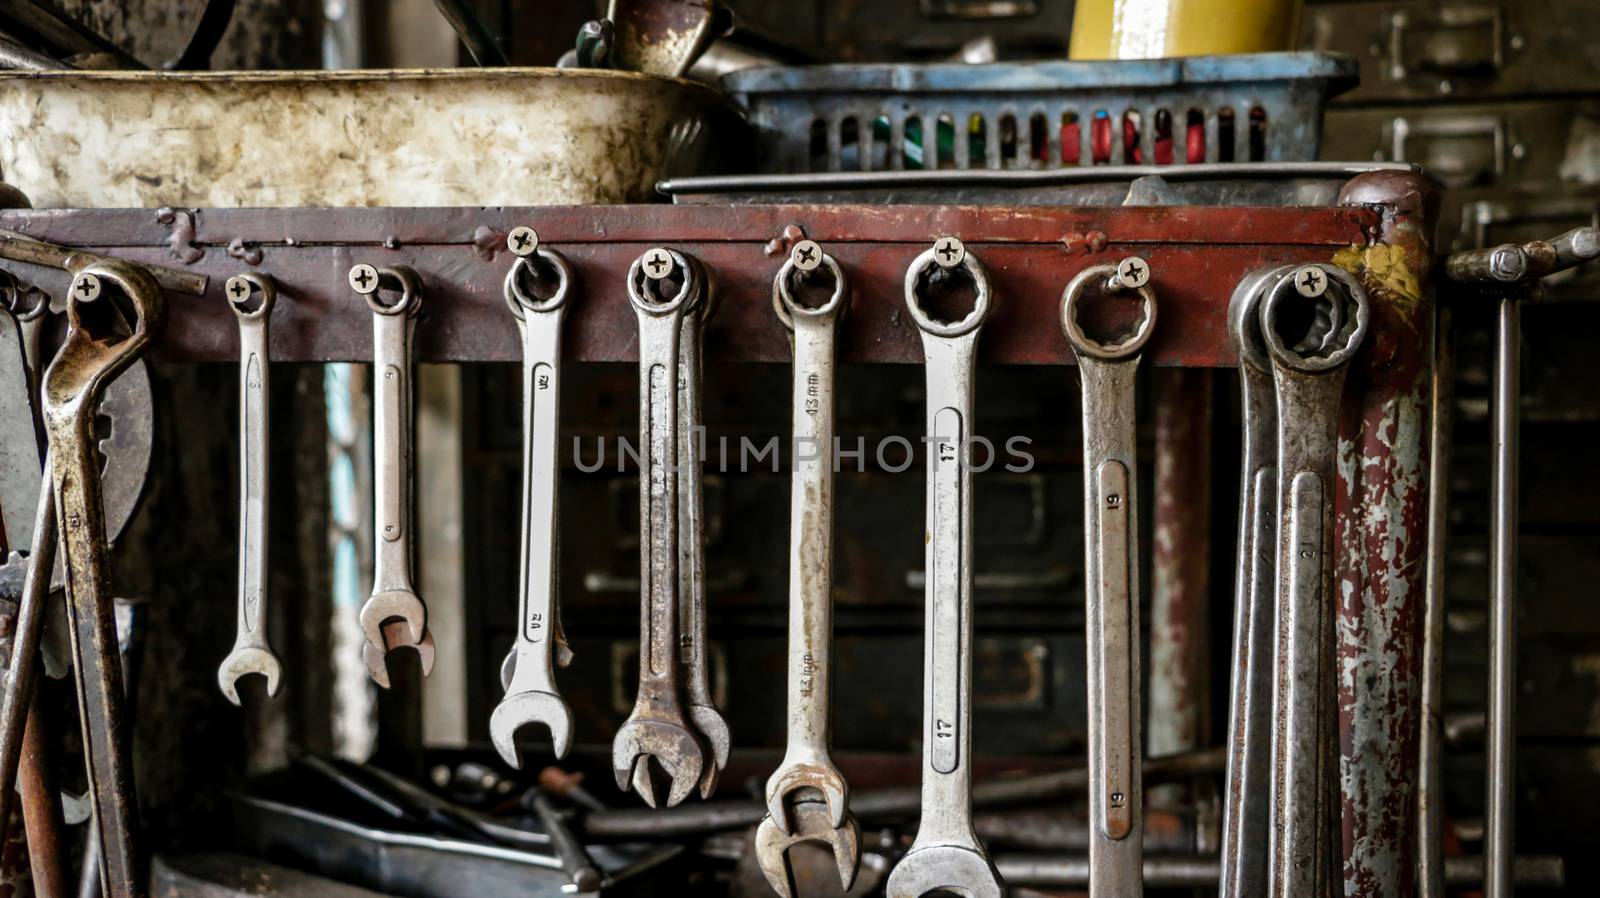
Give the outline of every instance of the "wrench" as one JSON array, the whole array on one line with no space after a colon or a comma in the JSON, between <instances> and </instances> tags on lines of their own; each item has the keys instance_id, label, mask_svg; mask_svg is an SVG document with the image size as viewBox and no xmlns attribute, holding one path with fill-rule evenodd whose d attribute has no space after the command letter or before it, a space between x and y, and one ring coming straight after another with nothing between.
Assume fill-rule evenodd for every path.
<instances>
[{"instance_id":1,"label":"wrench","mask_svg":"<svg viewBox=\"0 0 1600 898\"><path fill-rule=\"evenodd\" d=\"M712 754L713 763L703 767L699 789L702 798L709 798L715 791L719 772L727 763L731 746L730 730L711 697L706 657L706 598L704 572L702 469L700 454L703 435L701 420L703 327L714 308L713 285L700 260L686 255L698 287L694 308L685 315L680 334L678 369L678 524L680 660L686 671L687 716Z\"/></svg>"},{"instance_id":2,"label":"wrench","mask_svg":"<svg viewBox=\"0 0 1600 898\"><path fill-rule=\"evenodd\" d=\"M1141 350L1153 332L1158 311L1147 262L1131 256L1114 265L1091 265L1073 278L1063 292L1060 312L1063 329L1076 357L1082 384L1083 460L1085 507L1085 605L1088 700L1088 748L1090 827L1089 892L1101 898L1142 895L1142 803L1137 512L1136 418L1135 385ZM1133 291L1141 302L1143 318L1133 333L1119 342L1102 343L1084 332L1078 317L1090 287L1109 293Z\"/></svg>"},{"instance_id":3,"label":"wrench","mask_svg":"<svg viewBox=\"0 0 1600 898\"><path fill-rule=\"evenodd\" d=\"M416 273L405 267L381 268L359 263L349 271L351 288L364 297L373 312L374 384L374 472L375 490L374 589L358 615L368 643L386 651L394 647L385 642L381 625L392 617L406 620L409 645L420 644L426 633L426 606L413 587L410 521L411 509L413 395L411 341L417 312L422 300ZM386 304L378 298L381 284L400 289L401 296L393 304ZM423 666L425 676L432 666Z\"/></svg>"},{"instance_id":4,"label":"wrench","mask_svg":"<svg viewBox=\"0 0 1600 898\"><path fill-rule=\"evenodd\" d=\"M1240 282L1229 305L1229 333L1240 360L1241 400L1243 423L1241 497L1235 585L1234 654L1230 677L1229 739L1221 856L1219 898L1255 898L1267 892L1267 830L1270 814L1268 783L1271 721L1271 664L1274 634L1272 619L1276 593L1275 564L1276 560L1277 420L1270 362L1259 332L1259 306L1263 290L1294 271L1293 265L1255 270Z\"/></svg>"},{"instance_id":5,"label":"wrench","mask_svg":"<svg viewBox=\"0 0 1600 898\"><path fill-rule=\"evenodd\" d=\"M68 335L43 380L43 409L49 440L59 546L66 559L66 588L89 782L95 809L93 820L99 842L102 894L109 896L142 896L147 891L138 848L137 811L127 731L114 611L108 587L105 517L94 437L95 408L106 384L144 348L161 307L162 293L150 275L137 265L103 259L84 268L74 279L70 291ZM110 298L99 301L107 290L122 293L132 312L125 337L110 320L118 317Z\"/></svg>"},{"instance_id":6,"label":"wrench","mask_svg":"<svg viewBox=\"0 0 1600 898\"><path fill-rule=\"evenodd\" d=\"M507 274L504 287L506 301L516 319L523 342L523 442L524 462L519 611L514 671L503 698L492 712L489 729L495 748L509 765L520 769L521 759L514 737L520 726L538 722L549 728L555 757L564 758L570 746L574 720L554 681L552 653L557 602L558 516L557 510L561 325L573 275L563 256L529 242L530 254L520 256ZM539 278L542 273L553 273L554 291L545 300L524 289L523 280ZM511 242L512 252L519 252L517 242Z\"/></svg>"},{"instance_id":7,"label":"wrench","mask_svg":"<svg viewBox=\"0 0 1600 898\"><path fill-rule=\"evenodd\" d=\"M911 848L891 872L886 891L887 898L914 898L947 889L972 898L1000 898L1005 887L973 831L971 796L971 741L972 531L971 470L966 461L972 433L974 364L978 337L991 305L991 287L985 267L953 237L942 237L913 261L904 278L904 293L909 312L921 332L927 377L926 428L929 451L925 521L925 598L923 763L920 824ZM922 295L933 279L964 276L971 284L976 297L972 311L956 323L935 320L922 307Z\"/></svg>"},{"instance_id":8,"label":"wrench","mask_svg":"<svg viewBox=\"0 0 1600 898\"><path fill-rule=\"evenodd\" d=\"M792 400L794 441L791 492L787 740L784 759L766 784L767 815L756 830L757 860L771 887L784 898L795 893L794 877L786 852L795 842L818 841L832 848L843 890L849 892L860 866L859 823L847 810L848 787L829 754L829 680L831 671L832 541L835 356L837 325L848 305L848 283L837 261L811 240L799 241L774 281L774 309L793 334L794 369ZM799 304L793 296L790 279L810 277L821 268L833 282L833 291L826 303L814 308Z\"/></svg>"},{"instance_id":9,"label":"wrench","mask_svg":"<svg viewBox=\"0 0 1600 898\"><path fill-rule=\"evenodd\" d=\"M241 358L240 379L240 474L241 482L238 615L234 647L218 669L218 680L222 693L236 706L241 704L236 681L249 673L265 676L268 696L276 697L283 668L267 642L265 604L268 594L267 524L269 488L267 455L269 424L269 320L276 298L275 283L267 276L247 272L229 279L224 289L239 324ZM260 302L253 311L246 307L252 296L259 294Z\"/></svg>"},{"instance_id":10,"label":"wrench","mask_svg":"<svg viewBox=\"0 0 1600 898\"><path fill-rule=\"evenodd\" d=\"M391 685L387 665L387 651L396 648L405 647L413 649L418 653L421 670L425 673L433 668L436 657L436 648L431 632L425 631L423 641L412 646L406 642L409 637L405 620L395 618L382 625L384 641L381 647L368 642L363 644L363 660L373 681L381 688L388 689Z\"/></svg>"},{"instance_id":11,"label":"wrench","mask_svg":"<svg viewBox=\"0 0 1600 898\"><path fill-rule=\"evenodd\" d=\"M1334 695L1333 662L1333 514L1338 418L1345 373L1366 332L1369 314L1367 295L1356 279L1334 265L1305 265L1267 288L1258 309L1259 331L1270 359L1277 396L1278 528L1276 575L1277 583L1270 752L1272 825L1269 829L1269 893L1276 898L1322 895L1337 886L1334 854L1337 849ZM1338 315L1317 316L1318 324L1291 346L1279 314L1292 303L1346 306ZM1340 322L1333 339L1317 331L1324 320ZM1318 291L1310 272L1320 272L1331 282Z\"/></svg>"},{"instance_id":12,"label":"wrench","mask_svg":"<svg viewBox=\"0 0 1600 898\"><path fill-rule=\"evenodd\" d=\"M613 740L613 769L619 789L627 791L630 781L648 806L656 807L655 787L647 767L652 758L669 773L672 783L665 803L677 805L700 783L705 750L685 715L679 698L678 623L678 498L676 467L678 463L678 405L675 392L684 317L692 313L699 289L695 269L680 252L653 248L633 262L626 282L639 324L640 387L641 625L638 692L634 709ZM658 285L676 272L680 282L675 294L663 300Z\"/></svg>"}]
</instances>

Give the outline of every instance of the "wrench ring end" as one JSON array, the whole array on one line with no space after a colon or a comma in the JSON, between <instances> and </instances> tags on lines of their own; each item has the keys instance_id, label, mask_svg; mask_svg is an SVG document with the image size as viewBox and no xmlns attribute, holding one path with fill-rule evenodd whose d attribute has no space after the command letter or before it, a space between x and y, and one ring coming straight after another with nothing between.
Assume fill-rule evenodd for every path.
<instances>
[{"instance_id":1,"label":"wrench ring end","mask_svg":"<svg viewBox=\"0 0 1600 898\"><path fill-rule=\"evenodd\" d=\"M243 272L228 278L224 290L231 308L238 318L245 321L258 320L269 316L276 300L275 282L270 277L253 272ZM246 308L245 305L255 293L260 293L261 299L260 304L253 311Z\"/></svg>"},{"instance_id":2,"label":"wrench ring end","mask_svg":"<svg viewBox=\"0 0 1600 898\"><path fill-rule=\"evenodd\" d=\"M645 292L645 280L658 280L648 277L644 271L645 255L635 259L628 272L627 281L629 298L636 310L654 317L675 313L695 296L698 288L698 282L694 274L695 270L684 256L675 250L665 250L683 276L678 290L671 298L664 301L654 301Z\"/></svg>"},{"instance_id":3,"label":"wrench ring end","mask_svg":"<svg viewBox=\"0 0 1600 898\"><path fill-rule=\"evenodd\" d=\"M970 251L964 251L959 262L948 268L938 261L936 248L930 248L917 256L907 270L904 283L904 296L910 314L917 325L923 332L941 337L951 338L963 336L976 330L985 322L991 308L992 290L986 268ZM954 322L943 322L935 320L920 307L920 280L935 271L964 270L973 283L975 297L973 309L963 318Z\"/></svg>"},{"instance_id":4,"label":"wrench ring end","mask_svg":"<svg viewBox=\"0 0 1600 898\"><path fill-rule=\"evenodd\" d=\"M525 312L546 313L561 308L567 300L573 278L572 270L562 255L541 246L530 254L518 257L508 272L503 286L508 307L517 318L522 319ZM550 298L542 300L523 289L520 276L524 273L533 274L536 260L549 266L556 272L557 284L554 294Z\"/></svg>"},{"instance_id":5,"label":"wrench ring end","mask_svg":"<svg viewBox=\"0 0 1600 898\"><path fill-rule=\"evenodd\" d=\"M843 271L831 254L824 252L820 255L819 264L808 271L800 268L792 257L785 261L774 280L774 308L781 322L789 329L793 330L793 314L818 319L831 317L842 312L847 304L848 287ZM834 280L834 290L826 302L816 307L807 307L797 302L790 287L790 282L795 272L808 273L825 268Z\"/></svg>"},{"instance_id":6,"label":"wrench ring end","mask_svg":"<svg viewBox=\"0 0 1600 898\"><path fill-rule=\"evenodd\" d=\"M1097 358L1111 360L1126 358L1140 351L1152 335L1156 323L1158 306L1153 291L1148 283L1135 288L1118 286L1115 290L1132 290L1141 300L1143 316L1134 333L1123 342L1112 344L1105 344L1090 338L1083 330L1078 320L1078 313L1083 295L1092 281L1108 282L1117 275L1116 266L1104 264L1089 267L1081 271L1071 280L1063 291L1061 303L1061 323L1065 334L1074 351Z\"/></svg>"},{"instance_id":7,"label":"wrench ring end","mask_svg":"<svg viewBox=\"0 0 1600 898\"><path fill-rule=\"evenodd\" d=\"M1363 344L1370 317L1370 301L1364 288L1353 275L1338 266L1318 264L1318 267L1345 287L1345 299L1333 298L1332 302L1346 301L1355 306L1355 313L1337 333L1343 337L1342 344L1325 355L1303 354L1288 347L1273 325L1275 314L1284 300L1292 295L1294 300L1305 300L1288 277L1281 278L1266 292L1259 304L1258 314L1260 334L1269 354L1290 368L1307 373L1317 373L1331 370L1346 365ZM1325 292L1311 302L1322 301L1330 295Z\"/></svg>"}]
</instances>

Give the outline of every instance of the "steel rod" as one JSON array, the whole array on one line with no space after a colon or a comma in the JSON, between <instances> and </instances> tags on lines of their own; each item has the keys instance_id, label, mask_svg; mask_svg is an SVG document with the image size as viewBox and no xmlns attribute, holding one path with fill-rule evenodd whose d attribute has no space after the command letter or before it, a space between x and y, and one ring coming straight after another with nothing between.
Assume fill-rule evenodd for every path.
<instances>
[{"instance_id":1,"label":"steel rod","mask_svg":"<svg viewBox=\"0 0 1600 898\"><path fill-rule=\"evenodd\" d=\"M1088 881L1088 857L1082 854L1029 853L995 854L996 865L1009 886L1082 888ZM1154 888L1206 888L1215 886L1220 870L1220 858L1210 855L1153 855L1144 857L1143 867L1146 886ZM1564 858L1548 855L1516 856L1513 866L1516 884L1531 888L1560 889L1565 885ZM1444 885L1453 888L1473 887L1483 882L1485 859L1481 856L1459 856L1446 859L1443 865Z\"/></svg>"},{"instance_id":2,"label":"steel rod","mask_svg":"<svg viewBox=\"0 0 1600 898\"><path fill-rule=\"evenodd\" d=\"M1495 330L1492 397L1492 451L1490 537L1489 670L1486 740L1487 780L1485 850L1486 863L1485 898L1509 898L1513 895L1512 854L1514 850L1515 756L1517 507L1520 296L1508 295L1500 300Z\"/></svg>"},{"instance_id":3,"label":"steel rod","mask_svg":"<svg viewBox=\"0 0 1600 898\"><path fill-rule=\"evenodd\" d=\"M1454 396L1454 335L1451 311L1446 305L1437 308L1434 360L1430 396L1430 434L1428 527L1424 598L1424 629L1422 683L1422 729L1419 735L1419 761L1417 803L1418 844L1417 881L1419 898L1444 898L1441 759L1443 735L1443 650L1446 594L1445 588L1452 411Z\"/></svg>"}]
</instances>

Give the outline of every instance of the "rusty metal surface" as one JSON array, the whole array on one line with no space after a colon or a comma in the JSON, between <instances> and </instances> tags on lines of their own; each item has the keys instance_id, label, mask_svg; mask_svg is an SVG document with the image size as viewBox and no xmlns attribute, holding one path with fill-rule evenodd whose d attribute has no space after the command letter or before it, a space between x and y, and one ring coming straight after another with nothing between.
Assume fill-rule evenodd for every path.
<instances>
[{"instance_id":1,"label":"rusty metal surface","mask_svg":"<svg viewBox=\"0 0 1600 898\"><path fill-rule=\"evenodd\" d=\"M1357 178L1342 193L1344 203L1387 203L1380 244L1336 255L1335 262L1360 276L1373 301L1368 341L1351 366L1340 427L1336 500L1337 696L1340 744L1340 786L1345 895L1405 898L1415 893L1417 751L1420 728L1424 557L1427 527L1427 438L1433 311L1430 279L1433 255L1429 239L1438 207L1431 182L1419 177L1384 173Z\"/></svg>"},{"instance_id":2,"label":"rusty metal surface","mask_svg":"<svg viewBox=\"0 0 1600 898\"><path fill-rule=\"evenodd\" d=\"M691 252L715 272L726 305L706 331L707 361L788 362L788 334L769 311L771 278L790 242L802 234L827 244L851 277L855 295L851 325L841 341L840 361L912 363L921 359L915 327L904 314L900 294L905 268L935 235L958 234L983 257L1004 300L986 327L980 360L990 363L1063 364L1072 358L1057 322L1061 286L1086 266L1136 252L1152 264L1164 302L1163 322L1144 351L1149 364L1207 367L1235 364L1225 329L1226 298L1243 273L1272 261L1326 260L1341 248L1366 245L1380 218L1373 208L1237 208L1031 208L812 206L652 206L498 208L210 209L192 211L186 248L199 251L185 269L214 277L206 297L170 297L171 325L157 339L157 355L178 361L223 361L235 355L235 327L220 286L241 265L226 249L231 243L260 250L260 270L275 277L281 296L272 331L274 360L293 361L366 360L371 354L367 309L350 295L342 275L354 261L414 267L429 299L417 325L417 360L516 361L518 341L501 297L501 284L512 257L500 249L510 228L524 223L538 228L543 244L560 248L576 272L577 289L566 337L567 358L579 361L634 361L638 334L623 282L630 261L648 246L660 243ZM0 228L113 256L174 266L168 231L152 209L116 210L10 210L0 213Z\"/></svg>"}]
</instances>

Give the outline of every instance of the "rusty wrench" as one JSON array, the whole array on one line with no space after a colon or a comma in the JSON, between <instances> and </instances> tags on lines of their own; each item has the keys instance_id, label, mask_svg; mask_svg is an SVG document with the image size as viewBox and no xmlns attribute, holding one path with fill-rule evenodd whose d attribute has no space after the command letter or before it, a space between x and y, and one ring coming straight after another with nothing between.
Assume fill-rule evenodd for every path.
<instances>
[{"instance_id":1,"label":"rusty wrench","mask_svg":"<svg viewBox=\"0 0 1600 898\"><path fill-rule=\"evenodd\" d=\"M774 309L792 335L794 370L792 383L793 467L791 486L787 734L785 756L766 784L767 815L758 827L755 841L758 863L774 891L786 898L796 891L787 849L799 841L821 842L831 847L844 891L852 887L860 864L860 829L847 807L848 786L829 756L829 724L832 624L833 472L835 363L838 323L848 309L848 282L836 260L813 241L801 240L774 280ZM832 282L832 293L823 304L810 308L795 301L791 281L806 277Z\"/></svg>"},{"instance_id":2,"label":"rusty wrench","mask_svg":"<svg viewBox=\"0 0 1600 898\"><path fill-rule=\"evenodd\" d=\"M698 292L693 308L684 318L680 335L678 370L678 526L680 647L686 680L685 691L688 718L712 753L712 763L703 766L699 789L702 799L714 793L720 770L726 765L731 748L731 733L711 694L707 665L706 586L704 572L702 458L704 432L701 423L703 329L715 306L714 284L704 266L694 256L684 256L694 269Z\"/></svg>"},{"instance_id":3,"label":"rusty wrench","mask_svg":"<svg viewBox=\"0 0 1600 898\"><path fill-rule=\"evenodd\" d=\"M1087 647L1089 807L1091 811L1089 892L1101 897L1142 895L1142 800L1140 734L1140 689L1135 382L1142 348L1154 330L1158 309L1150 281L1150 266L1141 258L1128 257L1116 265L1091 265L1073 278L1063 292L1060 321L1077 360L1082 386L1083 463L1085 504L1085 614ZM1144 315L1132 334L1119 342L1103 343L1085 333L1079 319L1085 294L1093 287L1108 293L1131 291L1139 298Z\"/></svg>"},{"instance_id":4,"label":"rusty wrench","mask_svg":"<svg viewBox=\"0 0 1600 898\"><path fill-rule=\"evenodd\" d=\"M269 697L278 695L282 666L270 648L265 631L269 576L267 532L269 489L268 441L270 432L269 413L270 358L268 322L277 296L272 278L252 272L230 277L224 289L238 322L241 354L240 381L240 472L241 486L239 554L238 615L234 647L218 669L219 688L233 705L241 705L236 681L250 673L264 676ZM259 302L253 310L247 307L252 297L259 295Z\"/></svg>"},{"instance_id":5,"label":"rusty wrench","mask_svg":"<svg viewBox=\"0 0 1600 898\"><path fill-rule=\"evenodd\" d=\"M368 644L384 651L404 645L417 646L426 636L426 607L413 586L411 525L413 462L411 445L414 407L411 346L417 312L422 302L419 280L413 271L405 267L378 268L360 263L349 271L350 286L365 299L373 313L374 471L375 492L374 589L358 614ZM405 620L407 641L396 645L385 642L383 624L394 617ZM401 296L391 304L380 300L380 287L398 288ZM424 652L423 675L432 671Z\"/></svg>"},{"instance_id":6,"label":"rusty wrench","mask_svg":"<svg viewBox=\"0 0 1600 898\"><path fill-rule=\"evenodd\" d=\"M700 782L706 751L685 716L679 694L678 625L678 409L676 385L683 321L692 312L699 289L694 266L679 252L655 248L635 260L628 273L627 287L639 323L641 567L641 626L638 693L633 711L613 739L613 770L619 789L626 791L631 782L648 806L656 807L655 789L648 768L652 757L673 779L665 804L679 804ZM661 298L661 285L676 273L678 288L670 298Z\"/></svg>"},{"instance_id":7,"label":"rusty wrench","mask_svg":"<svg viewBox=\"0 0 1600 898\"><path fill-rule=\"evenodd\" d=\"M557 617L558 503L561 328L573 276L562 255L539 246L531 228L518 228L508 243L518 258L507 275L504 287L506 302L517 322L523 345L523 451L522 530L516 658L510 683L490 718L490 736L501 757L514 768L522 766L514 735L525 724L540 723L550 730L555 758L564 758L570 746L573 727L572 713L560 696L554 680L552 651ZM524 285L524 281L554 282L548 296L542 297Z\"/></svg>"},{"instance_id":8,"label":"rusty wrench","mask_svg":"<svg viewBox=\"0 0 1600 898\"><path fill-rule=\"evenodd\" d=\"M1269 829L1269 893L1276 898L1323 895L1335 887L1337 839L1335 815L1337 733L1334 723L1333 522L1338 420L1345 373L1366 332L1370 308L1364 289L1354 277L1334 265L1316 264L1301 267L1267 287L1258 311L1259 331L1270 359L1277 398L1278 523L1274 668L1270 749L1272 825ZM1285 335L1292 317L1281 314L1293 303L1310 304L1316 321L1304 335Z\"/></svg>"},{"instance_id":9,"label":"rusty wrench","mask_svg":"<svg viewBox=\"0 0 1600 898\"><path fill-rule=\"evenodd\" d=\"M927 381L925 434L929 447L925 527L925 597L923 762L920 824L911 848L890 873L886 891L887 898L912 898L947 889L972 898L999 898L1005 887L973 830L971 801L972 473L968 462L973 435L975 355L978 336L991 308L991 287L985 267L954 238L942 237L913 261L904 278L904 294L909 312L921 332ZM965 276L975 293L974 309L958 322L936 320L922 308L924 292L933 280Z\"/></svg>"},{"instance_id":10,"label":"rusty wrench","mask_svg":"<svg viewBox=\"0 0 1600 898\"><path fill-rule=\"evenodd\" d=\"M1230 337L1239 358L1243 428L1241 498L1236 565L1232 664L1230 670L1229 737L1218 898L1257 898L1267 891L1267 831L1270 815L1269 770L1272 664L1275 635L1273 625L1276 591L1275 566L1277 550L1277 420L1271 366L1259 329L1259 307L1263 291L1294 270L1294 266L1257 269L1242 280L1231 298L1228 317Z\"/></svg>"},{"instance_id":11,"label":"rusty wrench","mask_svg":"<svg viewBox=\"0 0 1600 898\"><path fill-rule=\"evenodd\" d=\"M69 289L68 335L45 375L43 385L43 409L48 434L60 549L66 560L66 590L89 781L95 809L93 820L99 839L102 894L109 896L145 895L138 842L138 824L114 612L108 586L105 519L94 430L95 410L106 383L129 364L145 346L162 308L162 293L150 275L137 265L103 259L80 270ZM105 293L115 291L127 300L131 313L125 337L107 320L120 318Z\"/></svg>"}]
</instances>

